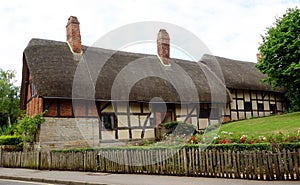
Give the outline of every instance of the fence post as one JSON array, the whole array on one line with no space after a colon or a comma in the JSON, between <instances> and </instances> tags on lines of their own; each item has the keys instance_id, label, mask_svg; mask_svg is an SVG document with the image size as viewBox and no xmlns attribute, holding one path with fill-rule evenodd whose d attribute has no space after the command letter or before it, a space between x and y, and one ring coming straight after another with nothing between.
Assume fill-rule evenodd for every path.
<instances>
[{"instance_id":1,"label":"fence post","mask_svg":"<svg viewBox=\"0 0 300 185\"><path fill-rule=\"evenodd\" d=\"M184 167L185 175L188 176L188 166L187 155L187 151L185 147L183 147L183 151L184 163Z\"/></svg>"},{"instance_id":2,"label":"fence post","mask_svg":"<svg viewBox=\"0 0 300 185\"><path fill-rule=\"evenodd\" d=\"M38 164L37 165L39 171L41 168L41 151L38 151Z\"/></svg>"},{"instance_id":3,"label":"fence post","mask_svg":"<svg viewBox=\"0 0 300 185\"><path fill-rule=\"evenodd\" d=\"M87 151L84 151L83 156L83 170L86 171L86 169L87 163L86 165L87 161Z\"/></svg>"}]
</instances>

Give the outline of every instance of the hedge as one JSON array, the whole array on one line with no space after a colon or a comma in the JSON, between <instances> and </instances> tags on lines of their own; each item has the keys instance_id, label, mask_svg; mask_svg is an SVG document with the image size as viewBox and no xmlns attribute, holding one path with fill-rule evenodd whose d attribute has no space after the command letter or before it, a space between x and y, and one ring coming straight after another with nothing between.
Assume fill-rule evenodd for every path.
<instances>
[{"instance_id":1,"label":"hedge","mask_svg":"<svg viewBox=\"0 0 300 185\"><path fill-rule=\"evenodd\" d=\"M0 136L0 145L18 145L22 144L22 137L20 136L12 135L14 136L10 135L4 135Z\"/></svg>"},{"instance_id":2,"label":"hedge","mask_svg":"<svg viewBox=\"0 0 300 185\"><path fill-rule=\"evenodd\" d=\"M188 149L195 148L199 148L203 150L210 150L229 151L227 150L234 151L269 151L288 150L292 150L296 149L296 150L300 148L300 143L279 143L279 144L275 146L268 143L257 143L253 144L217 144L205 145L193 144L177 146L123 146L114 147L92 148L80 148L70 149L56 150L52 150L52 152L65 152L63 153L72 152L81 152L90 151L111 150L150 150L169 149L177 149L184 148Z\"/></svg>"}]
</instances>

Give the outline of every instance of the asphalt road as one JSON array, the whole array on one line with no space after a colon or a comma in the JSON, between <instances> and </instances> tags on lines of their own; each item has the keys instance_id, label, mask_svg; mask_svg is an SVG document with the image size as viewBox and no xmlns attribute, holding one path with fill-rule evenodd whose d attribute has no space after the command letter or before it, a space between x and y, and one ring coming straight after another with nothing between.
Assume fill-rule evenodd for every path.
<instances>
[{"instance_id":1,"label":"asphalt road","mask_svg":"<svg viewBox=\"0 0 300 185\"><path fill-rule=\"evenodd\" d=\"M0 179L0 185L53 185L55 184L43 183L33 182L25 181L9 180L4 179Z\"/></svg>"}]
</instances>

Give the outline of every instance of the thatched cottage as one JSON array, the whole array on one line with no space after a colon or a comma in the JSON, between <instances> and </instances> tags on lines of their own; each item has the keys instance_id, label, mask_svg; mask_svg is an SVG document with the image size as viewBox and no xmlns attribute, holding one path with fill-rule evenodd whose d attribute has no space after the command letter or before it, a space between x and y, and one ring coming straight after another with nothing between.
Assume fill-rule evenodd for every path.
<instances>
[{"instance_id":1,"label":"thatched cottage","mask_svg":"<svg viewBox=\"0 0 300 185\"><path fill-rule=\"evenodd\" d=\"M102 143L119 142L124 142L157 137L161 123L178 120L193 124L196 128L201 129L211 124L262 116L283 112L285 105L282 91L273 89L268 85L259 82L265 76L256 69L254 63L233 60L205 54L199 62L170 58L170 39L166 30L161 29L158 34L157 43L158 55L140 54L83 46L81 42L79 23L76 17L70 16L67 25L67 42L39 39L32 39L24 50L23 57L23 72L21 90L21 107L28 115L39 114L47 110L44 116L46 120L41 126L37 140L38 146L44 149L75 147L96 147Z\"/></svg>"}]
</instances>

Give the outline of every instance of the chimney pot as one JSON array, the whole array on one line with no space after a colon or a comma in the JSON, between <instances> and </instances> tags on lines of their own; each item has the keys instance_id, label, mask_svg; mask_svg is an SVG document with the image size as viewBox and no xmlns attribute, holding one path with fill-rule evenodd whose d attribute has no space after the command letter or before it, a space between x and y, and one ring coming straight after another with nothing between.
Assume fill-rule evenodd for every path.
<instances>
[{"instance_id":1,"label":"chimney pot","mask_svg":"<svg viewBox=\"0 0 300 185\"><path fill-rule=\"evenodd\" d=\"M79 25L80 24L76 16L70 16L68 20L68 22L66 26L67 41L69 44L71 48L74 53L79 53L79 55L82 51L81 42L80 28Z\"/></svg>"},{"instance_id":2,"label":"chimney pot","mask_svg":"<svg viewBox=\"0 0 300 185\"><path fill-rule=\"evenodd\" d=\"M260 61L262 57L260 52L256 54L257 62L261 62Z\"/></svg>"},{"instance_id":3,"label":"chimney pot","mask_svg":"<svg viewBox=\"0 0 300 185\"><path fill-rule=\"evenodd\" d=\"M158 34L157 41L157 49L158 55L165 66L166 65L170 65L170 39L169 35L165 29L160 29Z\"/></svg>"}]
</instances>

